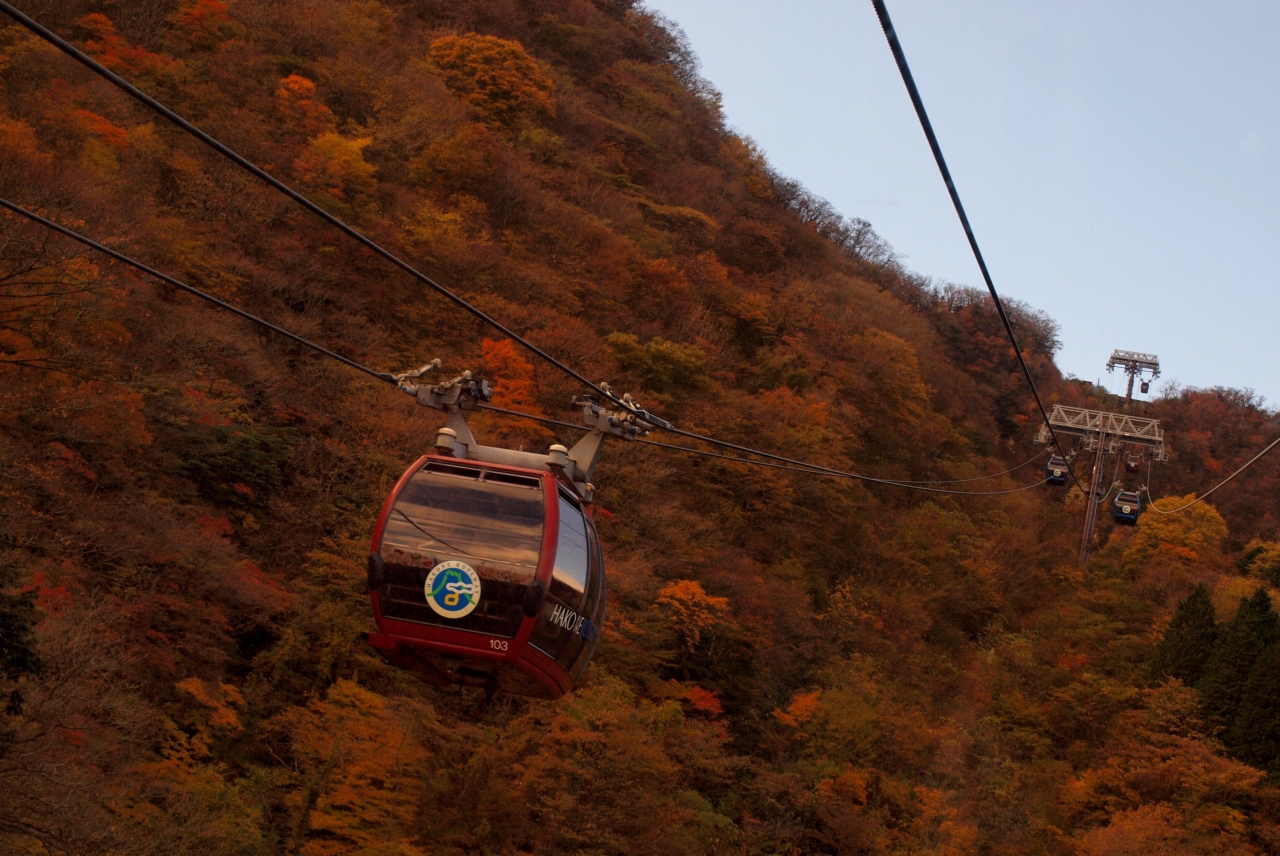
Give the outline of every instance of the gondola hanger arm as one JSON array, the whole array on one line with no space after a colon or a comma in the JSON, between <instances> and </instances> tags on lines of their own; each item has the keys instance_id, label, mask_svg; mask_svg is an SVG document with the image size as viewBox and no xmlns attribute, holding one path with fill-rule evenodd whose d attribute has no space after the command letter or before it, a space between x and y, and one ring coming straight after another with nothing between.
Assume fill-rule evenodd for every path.
<instances>
[{"instance_id":1,"label":"gondola hanger arm","mask_svg":"<svg viewBox=\"0 0 1280 856\"><path fill-rule=\"evenodd\" d=\"M442 365L437 358L422 367L392 376L402 391L415 397L417 404L446 413L446 424L438 431L434 445L436 454L531 469L551 469L561 473L589 503L594 490L592 480L605 437L614 436L628 440L646 436L663 420L653 417L637 404L630 393L618 398L606 384L600 385L606 394L605 404L590 395L573 398L573 407L582 409L583 424L589 432L570 449L554 443L546 454L481 445L471 431L465 412L485 407L493 399L494 387L486 380L475 377L471 371L465 371L448 381L434 385L419 381Z\"/></svg>"}]
</instances>

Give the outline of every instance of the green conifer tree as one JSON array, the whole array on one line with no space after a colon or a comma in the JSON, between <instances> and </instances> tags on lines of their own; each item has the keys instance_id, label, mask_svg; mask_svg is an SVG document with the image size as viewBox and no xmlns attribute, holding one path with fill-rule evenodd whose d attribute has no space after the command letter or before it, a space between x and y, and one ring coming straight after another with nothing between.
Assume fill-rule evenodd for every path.
<instances>
[{"instance_id":1,"label":"green conifer tree","mask_svg":"<svg viewBox=\"0 0 1280 856\"><path fill-rule=\"evenodd\" d=\"M1280 646L1274 645L1257 658L1242 692L1239 713L1223 735L1224 742L1240 760L1271 772L1280 772Z\"/></svg>"},{"instance_id":2,"label":"green conifer tree","mask_svg":"<svg viewBox=\"0 0 1280 856\"><path fill-rule=\"evenodd\" d=\"M1218 631L1213 605L1207 587L1202 584L1180 602L1166 630L1151 666L1152 677L1158 680L1168 677L1180 678L1187 687L1199 684L1206 664L1212 654Z\"/></svg>"},{"instance_id":3,"label":"green conifer tree","mask_svg":"<svg viewBox=\"0 0 1280 856\"><path fill-rule=\"evenodd\" d=\"M1253 595L1242 601L1234 617L1220 628L1213 652L1206 664L1198 686L1204 696L1206 712L1218 723L1229 728L1238 715L1245 687L1257 659L1280 639L1280 620L1265 590L1260 587Z\"/></svg>"}]
</instances>

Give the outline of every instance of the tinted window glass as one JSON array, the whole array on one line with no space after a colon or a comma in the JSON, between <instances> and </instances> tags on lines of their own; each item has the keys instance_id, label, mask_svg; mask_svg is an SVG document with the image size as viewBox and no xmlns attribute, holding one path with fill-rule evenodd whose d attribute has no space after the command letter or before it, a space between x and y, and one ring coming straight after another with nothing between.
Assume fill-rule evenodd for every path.
<instances>
[{"instance_id":1,"label":"tinted window glass","mask_svg":"<svg viewBox=\"0 0 1280 856\"><path fill-rule=\"evenodd\" d=\"M586 521L580 509L560 494L559 501L559 513L560 519L557 551L552 580L551 593L576 609L579 605L587 585L588 571L590 561Z\"/></svg>"},{"instance_id":2,"label":"tinted window glass","mask_svg":"<svg viewBox=\"0 0 1280 856\"><path fill-rule=\"evenodd\" d=\"M382 541L382 554L385 561L417 566L423 558L441 562L443 556L464 561L475 560L503 565L536 568L540 552L545 516L541 485L528 486L448 473L421 471L405 486L389 516ZM458 473L468 472L460 468L451 468Z\"/></svg>"},{"instance_id":3,"label":"tinted window glass","mask_svg":"<svg viewBox=\"0 0 1280 856\"><path fill-rule=\"evenodd\" d=\"M499 473L507 478L490 480L489 472L464 466L431 466L415 474L401 492L388 517L381 544L381 555L386 564L385 584L379 589L380 608L387 617L507 637L515 636L523 617L522 605L526 588L533 581L540 553L546 516L541 480ZM482 581L478 605L468 614L458 618L440 615L428 604L423 586L433 566L445 561L460 561L470 566Z\"/></svg>"},{"instance_id":4,"label":"tinted window glass","mask_svg":"<svg viewBox=\"0 0 1280 856\"><path fill-rule=\"evenodd\" d=\"M530 641L534 646L554 659L567 670L575 681L585 669L598 640L600 623L603 617L604 578L598 543L593 528L576 505L562 496L560 500L561 516L560 536L555 573L550 591L544 602L542 611Z\"/></svg>"},{"instance_id":5,"label":"tinted window glass","mask_svg":"<svg viewBox=\"0 0 1280 856\"><path fill-rule=\"evenodd\" d=\"M583 643L569 669L570 677L575 683L585 670L596 648L603 627L606 598L606 580L602 555L594 526L589 533L592 569L590 586L582 607L582 612L586 619L584 632L580 632Z\"/></svg>"}]
</instances>

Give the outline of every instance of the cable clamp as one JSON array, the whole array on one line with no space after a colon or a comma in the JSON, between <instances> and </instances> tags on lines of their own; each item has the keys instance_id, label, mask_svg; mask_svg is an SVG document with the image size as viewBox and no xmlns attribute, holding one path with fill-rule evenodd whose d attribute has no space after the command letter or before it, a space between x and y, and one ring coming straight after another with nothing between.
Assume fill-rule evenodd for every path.
<instances>
[{"instance_id":1,"label":"cable clamp","mask_svg":"<svg viewBox=\"0 0 1280 856\"><path fill-rule=\"evenodd\" d=\"M443 362L437 358L417 369L399 373L390 374L390 377L400 390L408 394L417 396L418 391L417 385L407 383L408 380L416 380L440 367Z\"/></svg>"},{"instance_id":2,"label":"cable clamp","mask_svg":"<svg viewBox=\"0 0 1280 856\"><path fill-rule=\"evenodd\" d=\"M493 396L493 387L488 381L474 377L469 370L446 382L434 385L423 383L414 384L407 381L419 379L440 367L442 360L437 359L417 369L392 376L402 391L415 397L420 405L446 412L474 409L476 404L490 402Z\"/></svg>"},{"instance_id":3,"label":"cable clamp","mask_svg":"<svg viewBox=\"0 0 1280 856\"><path fill-rule=\"evenodd\" d=\"M644 424L647 430L657 429L674 430L673 423L656 416L640 406L629 392L620 397L615 394L608 383L601 382L598 387L608 396L609 400L627 412L638 422Z\"/></svg>"},{"instance_id":4,"label":"cable clamp","mask_svg":"<svg viewBox=\"0 0 1280 856\"><path fill-rule=\"evenodd\" d=\"M646 436L656 428L672 428L671 423L653 416L637 404L629 393L619 397L613 393L608 384L602 383L600 387L608 397L608 403L617 405L619 409L613 410L600 403L595 397L588 394L573 397L572 406L582 408L584 421L587 427L626 439Z\"/></svg>"}]
</instances>

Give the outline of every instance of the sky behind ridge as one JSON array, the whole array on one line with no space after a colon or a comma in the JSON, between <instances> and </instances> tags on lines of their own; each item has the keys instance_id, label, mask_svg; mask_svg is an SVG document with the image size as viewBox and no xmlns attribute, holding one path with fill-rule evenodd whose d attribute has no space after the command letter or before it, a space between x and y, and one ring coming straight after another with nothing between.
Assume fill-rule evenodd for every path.
<instances>
[{"instance_id":1,"label":"sky behind ridge","mask_svg":"<svg viewBox=\"0 0 1280 856\"><path fill-rule=\"evenodd\" d=\"M890 13L998 290L1048 313L1062 326L1062 371L1124 391L1121 376L1108 377L1104 364L1115 347L1160 355L1163 385L1249 387L1280 407L1280 3L1252 0L1044 2L1040 0L887 0ZM844 214L868 219L915 273L982 288L977 269L868 0L782 4L760 0L650 0L649 5L682 25L702 63L704 74L723 95L728 122L760 145L776 168L832 202Z\"/></svg>"}]
</instances>

